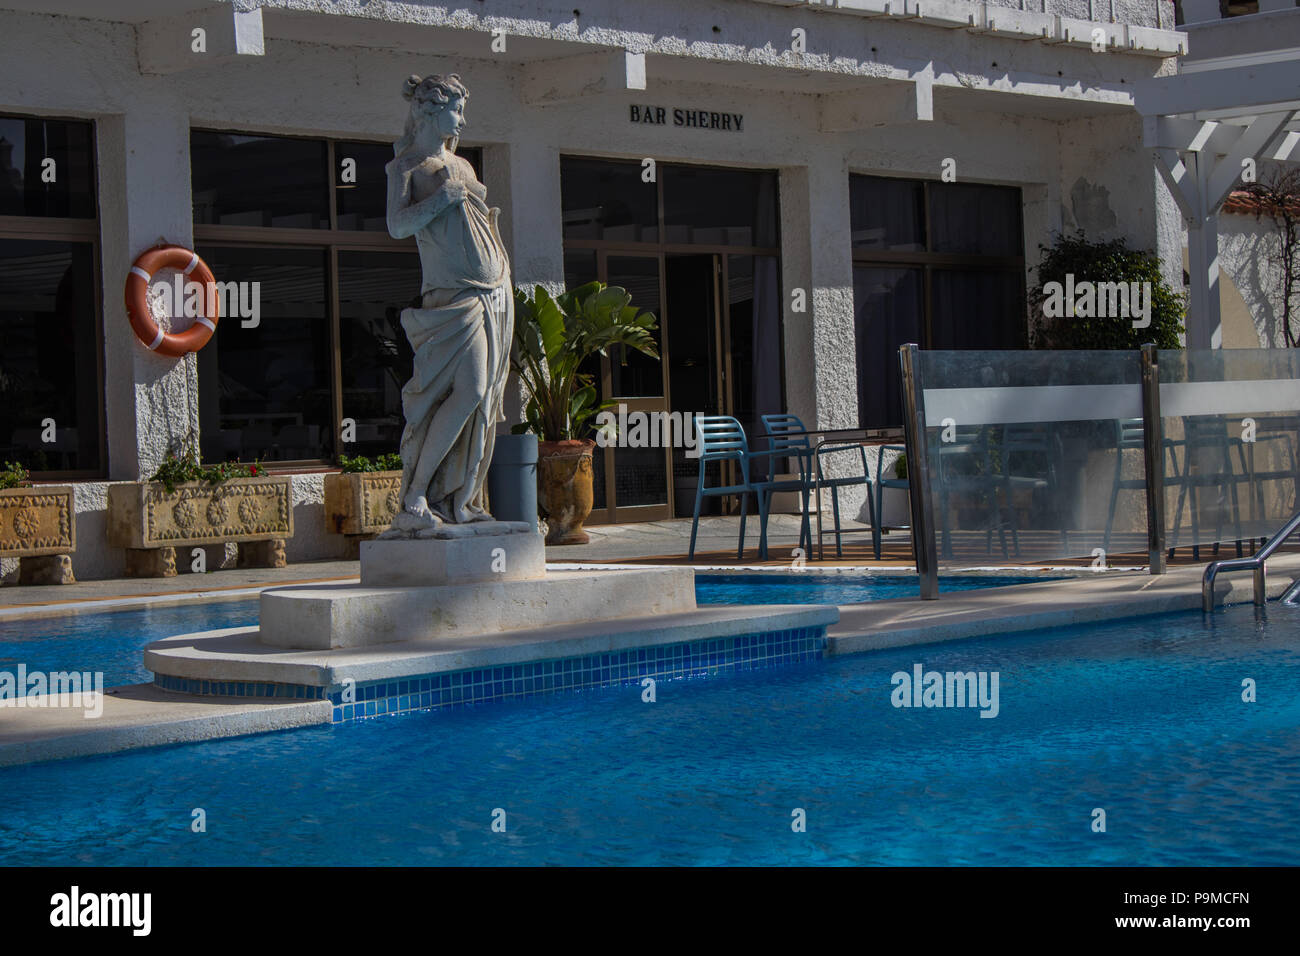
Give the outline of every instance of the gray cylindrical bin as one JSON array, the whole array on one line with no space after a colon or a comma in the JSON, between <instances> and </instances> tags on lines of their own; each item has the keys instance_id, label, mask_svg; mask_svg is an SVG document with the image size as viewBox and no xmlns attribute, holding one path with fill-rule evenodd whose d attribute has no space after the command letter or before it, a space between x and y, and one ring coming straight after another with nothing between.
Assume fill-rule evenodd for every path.
<instances>
[{"instance_id":1,"label":"gray cylindrical bin","mask_svg":"<svg viewBox=\"0 0 1300 956\"><path fill-rule=\"evenodd\" d=\"M493 517L503 521L527 521L535 533L538 529L537 482L538 442L536 434L496 435L493 455L489 468L487 484L490 510Z\"/></svg>"}]
</instances>

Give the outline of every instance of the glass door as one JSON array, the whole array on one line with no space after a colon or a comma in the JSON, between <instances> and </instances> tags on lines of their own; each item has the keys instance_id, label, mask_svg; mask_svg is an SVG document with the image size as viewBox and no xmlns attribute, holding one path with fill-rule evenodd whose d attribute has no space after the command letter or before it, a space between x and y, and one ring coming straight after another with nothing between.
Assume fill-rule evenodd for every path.
<instances>
[{"instance_id":1,"label":"glass door","mask_svg":"<svg viewBox=\"0 0 1300 956\"><path fill-rule=\"evenodd\" d=\"M594 452L602 460L595 469L595 479L604 486L595 493L596 506L603 504L603 516L593 509L593 519L616 523L664 519L671 515L671 490L668 478L671 449L665 445L663 428L656 427L669 407L669 385L666 370L670 365L667 331L669 320L664 308L664 256L600 251L598 255L597 270L602 281L626 289L638 309L654 313L659 323L658 341L661 357L659 361L630 348L615 347L600 361L601 396L617 404L610 410L619 415L622 431L616 444Z\"/></svg>"},{"instance_id":2,"label":"glass door","mask_svg":"<svg viewBox=\"0 0 1300 956\"><path fill-rule=\"evenodd\" d=\"M726 331L718 318L722 313L722 256L708 253L668 254L664 263L667 281L666 306L672 320L666 336L673 359L668 366L672 411L680 415L683 425L698 415L731 414L728 386ZM699 467L698 458L681 446L672 450L674 513L678 518L692 516ZM708 485L717 485L730 479L730 463L709 463ZM708 513L717 513L721 498L705 498L703 505ZM693 440L693 420L690 435Z\"/></svg>"}]
</instances>

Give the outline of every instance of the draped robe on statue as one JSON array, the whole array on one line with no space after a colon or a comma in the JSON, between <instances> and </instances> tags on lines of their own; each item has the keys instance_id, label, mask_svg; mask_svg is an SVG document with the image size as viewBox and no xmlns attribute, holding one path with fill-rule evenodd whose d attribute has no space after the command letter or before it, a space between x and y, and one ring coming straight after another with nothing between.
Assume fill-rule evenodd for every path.
<instances>
[{"instance_id":1,"label":"draped robe on statue","mask_svg":"<svg viewBox=\"0 0 1300 956\"><path fill-rule=\"evenodd\" d=\"M503 395L508 373L514 318L514 305L508 260L497 226L498 210L485 205L486 192L464 160L449 156L445 167L449 179L465 183L470 193L463 202L455 203L415 233L423 271L422 308L406 308L400 318L414 352L413 374L402 390L405 425L400 450L403 462L402 499L409 490L423 491L431 510L443 520L458 522L486 516L484 490L498 421L503 421ZM480 335L485 338L487 361L485 382L472 413L449 448L433 450L439 462L426 489L411 489L413 474L428 441L432 419L449 394L457 374Z\"/></svg>"}]
</instances>

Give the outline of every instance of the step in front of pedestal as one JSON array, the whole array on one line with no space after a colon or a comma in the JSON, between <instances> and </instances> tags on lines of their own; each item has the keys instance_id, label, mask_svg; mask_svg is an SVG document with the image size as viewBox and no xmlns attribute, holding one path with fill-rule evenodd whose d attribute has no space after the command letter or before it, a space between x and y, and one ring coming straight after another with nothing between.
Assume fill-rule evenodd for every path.
<instances>
[{"instance_id":1,"label":"step in front of pedestal","mask_svg":"<svg viewBox=\"0 0 1300 956\"><path fill-rule=\"evenodd\" d=\"M184 694L250 698L329 700L334 722L413 710L460 706L592 688L745 671L818 659L826 652L826 628L839 619L836 607L803 606L713 607L687 612L496 634L491 636L328 651L271 651L258 642L255 629L244 628L171 638L148 647L145 660L160 688Z\"/></svg>"}]
</instances>

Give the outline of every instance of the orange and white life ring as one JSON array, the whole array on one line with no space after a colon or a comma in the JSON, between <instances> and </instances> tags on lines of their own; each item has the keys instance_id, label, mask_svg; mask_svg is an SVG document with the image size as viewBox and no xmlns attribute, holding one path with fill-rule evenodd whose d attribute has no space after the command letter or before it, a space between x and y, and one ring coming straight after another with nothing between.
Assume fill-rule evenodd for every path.
<instances>
[{"instance_id":1,"label":"orange and white life ring","mask_svg":"<svg viewBox=\"0 0 1300 956\"><path fill-rule=\"evenodd\" d=\"M216 330L220 309L218 297L210 292L214 287L214 277L207 265L192 251L179 246L159 245L148 250L137 258L128 275L125 286L125 305L132 329L143 344L159 354L178 358L189 352L196 352L207 344ZM158 326L149 308L148 298L149 282L158 271L166 267L180 271L190 281L199 283L205 291L204 302L209 314L199 316L190 328L180 333L166 333Z\"/></svg>"}]
</instances>

